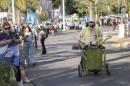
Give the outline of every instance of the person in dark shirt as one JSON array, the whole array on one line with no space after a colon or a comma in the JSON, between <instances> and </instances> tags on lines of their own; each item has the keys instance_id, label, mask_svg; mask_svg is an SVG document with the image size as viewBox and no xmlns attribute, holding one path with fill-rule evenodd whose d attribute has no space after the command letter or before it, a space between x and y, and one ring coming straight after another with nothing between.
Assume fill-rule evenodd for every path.
<instances>
[{"instance_id":1,"label":"person in dark shirt","mask_svg":"<svg viewBox=\"0 0 130 86\"><path fill-rule=\"evenodd\" d=\"M16 71L15 72L15 76L18 83L21 83L21 77L20 64L20 60L19 49L17 45L21 43L21 40L20 40L18 35L16 33L12 32L11 31L11 26L8 22L4 22L2 26L3 31L4 32L0 33L0 47L7 45L8 45L7 51L6 49L3 59L4 57L4 60L10 63L12 64L10 65L12 65L18 70ZM9 53L12 52L11 54Z\"/></svg>"},{"instance_id":2,"label":"person in dark shirt","mask_svg":"<svg viewBox=\"0 0 130 86\"><path fill-rule=\"evenodd\" d=\"M40 38L40 42L42 46L42 55L46 54L47 53L45 45L45 41L48 36L48 34L47 29L46 29L43 27L41 27L41 31L39 32Z\"/></svg>"}]
</instances>

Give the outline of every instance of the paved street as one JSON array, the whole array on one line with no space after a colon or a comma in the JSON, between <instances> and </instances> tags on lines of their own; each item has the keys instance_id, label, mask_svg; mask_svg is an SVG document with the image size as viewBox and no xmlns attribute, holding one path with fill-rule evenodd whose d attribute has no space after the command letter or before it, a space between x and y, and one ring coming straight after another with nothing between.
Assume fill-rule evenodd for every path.
<instances>
[{"instance_id":1,"label":"paved street","mask_svg":"<svg viewBox=\"0 0 130 86\"><path fill-rule=\"evenodd\" d=\"M26 67L26 70L28 78L31 80L34 86L130 86L130 75L129 77L130 71L130 66L129 68L130 62L130 52L128 48L126 47L119 47L111 46L111 45L116 42L110 41L108 41L103 45L106 46L107 57L107 61L109 64L109 65L111 72L111 76L107 76L105 71L100 72L99 75L88 74L82 77L83 78L78 77L78 72L77 67L80 61L80 51L78 50L72 50L72 44L76 42L75 37L78 33L79 32L70 32L68 33L58 34L54 36L49 36L47 40L46 39L47 55L42 56L40 50L41 52L41 48L39 45L39 49L37 51L36 55L37 65L34 67ZM104 35L110 34L114 33L113 34L115 35L118 32L114 32L111 33L111 29L107 27L106 29L102 29L102 30L104 33Z\"/></svg>"}]
</instances>

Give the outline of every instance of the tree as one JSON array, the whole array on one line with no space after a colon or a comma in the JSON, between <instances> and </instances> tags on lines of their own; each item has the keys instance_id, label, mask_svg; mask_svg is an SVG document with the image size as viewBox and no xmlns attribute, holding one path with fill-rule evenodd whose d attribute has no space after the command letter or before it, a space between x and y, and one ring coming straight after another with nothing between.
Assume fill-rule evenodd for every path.
<instances>
[{"instance_id":1,"label":"tree","mask_svg":"<svg viewBox=\"0 0 130 86\"><path fill-rule=\"evenodd\" d=\"M16 3L15 3L17 11L17 17L18 21L17 19L18 24L20 24L20 20L21 22L20 17L21 12L25 12L26 10L26 1L24 0L16 0Z\"/></svg>"},{"instance_id":2,"label":"tree","mask_svg":"<svg viewBox=\"0 0 130 86\"><path fill-rule=\"evenodd\" d=\"M7 11L10 6L11 2L11 0L0 0L0 7L1 11Z\"/></svg>"},{"instance_id":3,"label":"tree","mask_svg":"<svg viewBox=\"0 0 130 86\"><path fill-rule=\"evenodd\" d=\"M38 15L38 16L42 22L43 21L46 20L48 16L48 12L45 10L43 11L39 14Z\"/></svg>"},{"instance_id":4,"label":"tree","mask_svg":"<svg viewBox=\"0 0 130 86\"><path fill-rule=\"evenodd\" d=\"M86 15L84 14L89 15L93 15L98 13L98 15L103 15L114 14L118 14L119 12L119 5L118 0L65 0L66 6L66 13L69 14L73 14L75 12L81 15ZM61 6L61 1L63 0L52 0L54 8L55 7L59 7L60 4ZM124 0L123 1L125 4L126 2L127 1L127 3L130 3L130 0ZM127 11L129 6L130 5L127 5Z\"/></svg>"},{"instance_id":5,"label":"tree","mask_svg":"<svg viewBox=\"0 0 130 86\"><path fill-rule=\"evenodd\" d=\"M127 9L126 10L128 14L128 18L130 18L130 0L127 0Z\"/></svg>"},{"instance_id":6,"label":"tree","mask_svg":"<svg viewBox=\"0 0 130 86\"><path fill-rule=\"evenodd\" d=\"M17 9L21 11L21 12L26 10L26 1L24 0L16 0L16 5Z\"/></svg>"},{"instance_id":7,"label":"tree","mask_svg":"<svg viewBox=\"0 0 130 86\"><path fill-rule=\"evenodd\" d=\"M29 8L30 9L34 12L35 12L39 5L39 1L37 0L28 0L27 5L27 10Z\"/></svg>"},{"instance_id":8,"label":"tree","mask_svg":"<svg viewBox=\"0 0 130 86\"><path fill-rule=\"evenodd\" d=\"M108 15L110 12L109 8L111 7L109 6L107 1L105 0L100 1L102 0L98 0L98 1L96 5L96 9L97 7L96 11L98 15Z\"/></svg>"},{"instance_id":9,"label":"tree","mask_svg":"<svg viewBox=\"0 0 130 86\"><path fill-rule=\"evenodd\" d=\"M82 4L83 5L77 4L75 6L78 14L80 15L78 16L83 16L87 14L88 14L88 7L86 5Z\"/></svg>"},{"instance_id":10,"label":"tree","mask_svg":"<svg viewBox=\"0 0 130 86\"><path fill-rule=\"evenodd\" d=\"M79 2L80 7L83 11L83 9L86 10L86 14L88 15L89 13L89 15L92 19L94 10L93 7L93 5L95 1L96 0L77 0L75 1ZM83 7L84 6L86 7ZM79 11L80 11L80 10L79 9Z\"/></svg>"},{"instance_id":11,"label":"tree","mask_svg":"<svg viewBox=\"0 0 130 86\"><path fill-rule=\"evenodd\" d=\"M52 0L53 6L55 8L59 7L61 4L61 0Z\"/></svg>"},{"instance_id":12,"label":"tree","mask_svg":"<svg viewBox=\"0 0 130 86\"><path fill-rule=\"evenodd\" d=\"M86 5L87 6L86 9L88 12L89 13L91 14L92 9L93 11L93 13L98 13L100 15L107 15L110 13L108 12L115 14L119 13L118 12L118 0L76 0L79 1L80 5L81 3L80 8L81 8Z\"/></svg>"},{"instance_id":13,"label":"tree","mask_svg":"<svg viewBox=\"0 0 130 86\"><path fill-rule=\"evenodd\" d=\"M66 0L66 5L65 3L66 9L66 14L70 15L76 13L77 13L76 6L75 8L76 2L75 0Z\"/></svg>"},{"instance_id":14,"label":"tree","mask_svg":"<svg viewBox=\"0 0 130 86\"><path fill-rule=\"evenodd\" d=\"M75 0L65 0L66 14L68 14L69 15L74 13L77 12L75 6L76 3ZM57 8L62 5L62 0L52 0L53 6L53 8Z\"/></svg>"},{"instance_id":15,"label":"tree","mask_svg":"<svg viewBox=\"0 0 130 86\"><path fill-rule=\"evenodd\" d=\"M118 0L106 0L107 2L107 4L106 5L110 7L110 13L113 14L118 14L119 12L120 2L119 4Z\"/></svg>"}]
</instances>

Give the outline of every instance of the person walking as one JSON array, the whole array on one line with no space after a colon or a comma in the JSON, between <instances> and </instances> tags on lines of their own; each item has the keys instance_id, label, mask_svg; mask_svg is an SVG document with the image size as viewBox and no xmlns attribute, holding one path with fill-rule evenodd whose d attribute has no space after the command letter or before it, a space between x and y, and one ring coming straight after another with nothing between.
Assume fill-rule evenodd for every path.
<instances>
[{"instance_id":1,"label":"person walking","mask_svg":"<svg viewBox=\"0 0 130 86\"><path fill-rule=\"evenodd\" d=\"M16 70L17 71L13 71L15 72L16 81L18 82L18 86L23 86L22 79L21 81L21 76L20 61L20 54L18 44L22 43L21 42L21 40L20 40L18 35L16 33L12 32L11 31L11 26L8 21L4 22L3 23L2 28L3 32L1 33L0 34L0 47L5 46L7 46L7 50L6 48L5 52L3 56L3 60L4 60L11 64L12 65L13 65Z\"/></svg>"},{"instance_id":2,"label":"person walking","mask_svg":"<svg viewBox=\"0 0 130 86\"><path fill-rule=\"evenodd\" d=\"M23 51L25 59L27 63L27 64L35 66L36 65L35 58L34 45L34 39L32 31L32 29L27 25L28 26L24 26L22 29L21 36L22 41L23 39Z\"/></svg>"},{"instance_id":3,"label":"person walking","mask_svg":"<svg viewBox=\"0 0 130 86\"><path fill-rule=\"evenodd\" d=\"M40 38L40 42L42 46L42 55L46 54L45 39L48 37L48 34L45 28L42 27L40 33L39 32Z\"/></svg>"}]
</instances>

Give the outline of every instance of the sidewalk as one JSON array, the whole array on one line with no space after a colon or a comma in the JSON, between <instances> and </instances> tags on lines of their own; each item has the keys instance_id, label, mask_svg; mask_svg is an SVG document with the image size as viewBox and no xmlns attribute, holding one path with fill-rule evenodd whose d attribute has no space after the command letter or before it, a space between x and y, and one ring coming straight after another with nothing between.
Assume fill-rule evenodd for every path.
<instances>
[{"instance_id":1,"label":"sidewalk","mask_svg":"<svg viewBox=\"0 0 130 86\"><path fill-rule=\"evenodd\" d=\"M26 72L24 68L22 67L21 66L21 71L23 83L23 86L34 86L30 80L28 78L26 74Z\"/></svg>"},{"instance_id":2,"label":"sidewalk","mask_svg":"<svg viewBox=\"0 0 130 86\"><path fill-rule=\"evenodd\" d=\"M130 37L120 38L119 39L118 35L113 35L111 36L113 37L106 42L111 42L112 43L111 46L114 47L122 47L126 48L130 47Z\"/></svg>"},{"instance_id":3,"label":"sidewalk","mask_svg":"<svg viewBox=\"0 0 130 86\"><path fill-rule=\"evenodd\" d=\"M24 58L21 58L21 62L20 60L21 64L20 62L21 66L21 74L23 85L24 86L34 86L30 80L28 79L26 71L24 65ZM23 57L23 52L24 51L20 50L21 57Z\"/></svg>"}]
</instances>

